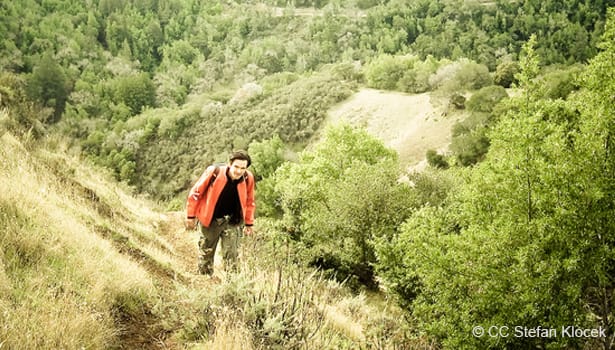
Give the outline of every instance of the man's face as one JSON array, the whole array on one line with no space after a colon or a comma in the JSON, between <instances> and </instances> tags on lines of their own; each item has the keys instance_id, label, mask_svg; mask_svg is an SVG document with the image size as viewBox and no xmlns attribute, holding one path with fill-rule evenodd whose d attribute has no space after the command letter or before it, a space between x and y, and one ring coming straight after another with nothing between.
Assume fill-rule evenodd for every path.
<instances>
[{"instance_id":1,"label":"man's face","mask_svg":"<svg viewBox=\"0 0 615 350\"><path fill-rule=\"evenodd\" d=\"M230 177L234 180L237 180L241 178L244 174L247 168L247 165L248 161L246 160L235 160L230 164L229 173Z\"/></svg>"}]
</instances>

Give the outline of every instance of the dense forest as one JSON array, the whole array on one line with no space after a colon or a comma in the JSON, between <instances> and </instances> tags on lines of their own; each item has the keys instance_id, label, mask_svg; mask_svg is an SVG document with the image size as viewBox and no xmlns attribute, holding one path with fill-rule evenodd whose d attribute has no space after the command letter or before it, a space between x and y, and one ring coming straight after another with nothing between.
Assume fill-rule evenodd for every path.
<instances>
[{"instance_id":1,"label":"dense forest","mask_svg":"<svg viewBox=\"0 0 615 350\"><path fill-rule=\"evenodd\" d=\"M292 16L292 6L279 15L268 2L161 0L123 1L49 1L3 2L0 8L0 63L3 88L36 102L44 110L25 117L40 133L42 125L54 125L79 142L84 151L100 163L114 169L118 178L157 198L169 199L183 192L188 184L182 178L201 164L220 159L231 148L247 147L251 141L268 139L276 135L289 144L306 142L318 129L328 106L348 96L360 84L409 92L429 91L444 86L450 90L477 89L494 83L507 88L513 82L518 52L533 33L537 37L536 51L544 65L584 63L596 54L598 41L603 30L608 2L504 1L419 1L297 2L294 6L314 5L321 8L312 16ZM460 70L457 85L446 84L445 73ZM441 69L439 77L429 79ZM12 103L6 96L3 105Z\"/></svg>"},{"instance_id":2,"label":"dense forest","mask_svg":"<svg viewBox=\"0 0 615 350\"><path fill-rule=\"evenodd\" d=\"M32 144L51 134L70 139L71 150L112 171L117 179L179 211L187 189L208 163L223 161L229 149L248 148L254 159L261 224L293 247L295 264L318 268L356 290L377 289L395 298L415 325L414 337L426 336L441 348L612 348L615 332L615 150L615 10L613 1L322 0L298 1L95 0L0 1L0 110L0 131L18 134ZM450 153L428 152L429 169L405 175L397 154L362 130L346 125L322 129L329 108L364 86L410 93L430 92L446 96L452 109L466 109L470 117L454 126ZM604 337L512 337L514 327L561 329L569 326L604 330ZM473 330L510 327L510 337L478 336Z\"/></svg>"}]
</instances>

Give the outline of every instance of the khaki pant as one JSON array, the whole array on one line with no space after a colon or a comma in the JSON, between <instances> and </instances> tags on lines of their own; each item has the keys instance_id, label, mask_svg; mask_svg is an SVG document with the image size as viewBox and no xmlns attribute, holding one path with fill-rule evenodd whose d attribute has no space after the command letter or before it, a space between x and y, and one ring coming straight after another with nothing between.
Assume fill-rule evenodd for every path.
<instances>
[{"instance_id":1,"label":"khaki pant","mask_svg":"<svg viewBox=\"0 0 615 350\"><path fill-rule=\"evenodd\" d=\"M214 271L214 259L217 245L219 240L221 245L221 253L226 271L236 270L237 264L238 253L241 235L241 229L240 225L230 225L227 220L221 219L214 219L208 228L198 223L200 235L199 242L199 261L198 266L200 274L205 274L212 275Z\"/></svg>"}]
</instances>

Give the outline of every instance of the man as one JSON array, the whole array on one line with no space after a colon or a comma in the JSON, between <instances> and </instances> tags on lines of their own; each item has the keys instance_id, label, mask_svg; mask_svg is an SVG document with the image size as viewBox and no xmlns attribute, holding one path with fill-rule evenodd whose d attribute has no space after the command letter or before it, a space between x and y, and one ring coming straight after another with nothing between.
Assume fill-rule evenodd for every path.
<instances>
[{"instance_id":1,"label":"man","mask_svg":"<svg viewBox=\"0 0 615 350\"><path fill-rule=\"evenodd\" d=\"M252 235L255 209L254 194L254 175L246 169L251 165L250 156L243 150L232 152L227 166L209 166L189 192L187 203L187 210L186 229L194 229L198 225L200 234L199 243L199 262L198 267L201 274L213 275L213 267L215 252L219 240L221 240L221 252L227 269L236 269L238 251L241 235L241 227L244 223L243 232L247 235Z\"/></svg>"}]
</instances>

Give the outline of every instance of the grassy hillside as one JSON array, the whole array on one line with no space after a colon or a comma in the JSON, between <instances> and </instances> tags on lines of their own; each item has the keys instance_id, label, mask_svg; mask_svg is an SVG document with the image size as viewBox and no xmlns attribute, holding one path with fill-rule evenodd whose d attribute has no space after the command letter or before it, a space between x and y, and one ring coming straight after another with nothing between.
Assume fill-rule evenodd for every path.
<instances>
[{"instance_id":1,"label":"grassy hillside","mask_svg":"<svg viewBox=\"0 0 615 350\"><path fill-rule=\"evenodd\" d=\"M222 282L216 284L194 273L196 264L196 233L184 231L182 223L183 212L161 213L151 203L130 195L128 190L109 180L112 176L71 156L50 140L46 145L57 151L47 151L4 131L0 139L0 224L4 229L1 234L0 277L0 346L12 349L55 349L59 348L116 349L198 348L257 349L301 347L311 349L373 347L389 348L422 344L422 340L409 337L408 323L402 322L395 305L376 296L350 294L343 285L326 280L318 274L295 266L283 239L262 220L256 237L244 241L240 274L222 276Z\"/></svg>"},{"instance_id":2,"label":"grassy hillside","mask_svg":"<svg viewBox=\"0 0 615 350\"><path fill-rule=\"evenodd\" d=\"M329 112L328 123L336 123L340 121L347 121L354 125L365 127L370 134L382 140L386 146L396 150L402 164L411 166L424 160L427 150L432 149L442 151L446 151L451 140L451 129L454 124L464 119L467 115L463 111L449 110L446 99L442 98L430 93L414 94L368 89L363 89L350 98L334 107Z\"/></svg>"},{"instance_id":3,"label":"grassy hillside","mask_svg":"<svg viewBox=\"0 0 615 350\"><path fill-rule=\"evenodd\" d=\"M33 154L18 140L6 132L1 138L0 224L3 228L0 272L2 289L0 301L2 324L7 326L0 328L0 343L9 348L106 348L119 343L123 337L122 326L130 315L138 313L148 301L156 299L158 292L155 281L148 272L146 265L139 264L135 258L139 249L131 249L138 241L145 243L141 249L154 255L156 239L152 234L157 215L118 189L106 184L103 177L92 170L81 166L72 159L39 150Z\"/></svg>"}]
</instances>

